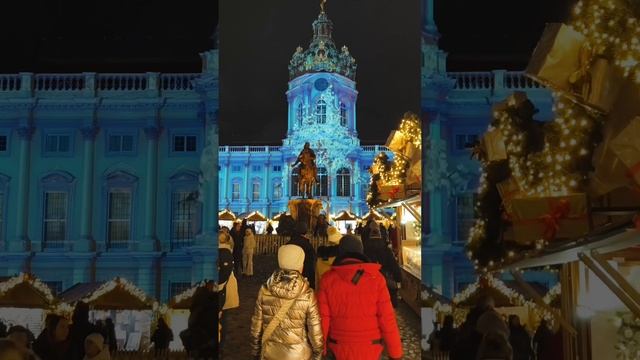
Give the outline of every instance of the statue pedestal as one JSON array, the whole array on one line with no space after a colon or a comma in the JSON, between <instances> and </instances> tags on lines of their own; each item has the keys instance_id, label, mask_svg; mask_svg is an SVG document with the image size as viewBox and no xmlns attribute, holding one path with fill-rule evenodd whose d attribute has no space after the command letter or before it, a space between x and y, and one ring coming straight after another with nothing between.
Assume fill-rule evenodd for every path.
<instances>
[{"instance_id":1,"label":"statue pedestal","mask_svg":"<svg viewBox=\"0 0 640 360\"><path fill-rule=\"evenodd\" d=\"M313 232L313 229L317 223L318 216L319 216L322 210L322 201L317 199L296 199L288 201L288 205L289 211L294 220L298 223L302 222L306 224L309 232Z\"/></svg>"}]
</instances>

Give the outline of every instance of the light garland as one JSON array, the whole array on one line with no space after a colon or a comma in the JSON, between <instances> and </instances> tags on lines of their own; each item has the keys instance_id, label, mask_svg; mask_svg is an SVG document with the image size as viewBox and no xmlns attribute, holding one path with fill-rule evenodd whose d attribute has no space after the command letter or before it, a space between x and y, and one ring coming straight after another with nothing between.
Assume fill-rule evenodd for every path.
<instances>
[{"instance_id":1,"label":"light garland","mask_svg":"<svg viewBox=\"0 0 640 360\"><path fill-rule=\"evenodd\" d=\"M561 293L561 283L558 283L555 285L544 295L543 300L545 304L551 304L555 298L559 296Z\"/></svg>"},{"instance_id":2,"label":"light garland","mask_svg":"<svg viewBox=\"0 0 640 360\"><path fill-rule=\"evenodd\" d=\"M181 302L192 297L199 288L207 285L208 281L203 280L195 285L186 290L179 294L173 297L171 302L172 304L176 304ZM217 282L213 284L215 291L219 291Z\"/></svg>"},{"instance_id":3,"label":"light garland","mask_svg":"<svg viewBox=\"0 0 640 360\"><path fill-rule=\"evenodd\" d=\"M37 278L29 274L21 273L1 283L0 284L0 297L5 295L9 291L20 284L27 283L41 293L49 303L53 303L55 300L55 298L49 287Z\"/></svg>"},{"instance_id":4,"label":"light garland","mask_svg":"<svg viewBox=\"0 0 640 360\"><path fill-rule=\"evenodd\" d=\"M81 301L89 304L97 300L101 297L119 287L139 300L144 303L149 303L153 308L158 307L157 302L149 298L144 291L134 285L134 284L123 278L117 277L116 278L106 282L97 289L80 300Z\"/></svg>"},{"instance_id":5,"label":"light garland","mask_svg":"<svg viewBox=\"0 0 640 360\"><path fill-rule=\"evenodd\" d=\"M628 360L640 359L640 318L636 317L631 312L618 312L611 320L613 324L618 330L617 334L618 336L618 341L615 346L615 348L617 355L617 359Z\"/></svg>"}]
</instances>

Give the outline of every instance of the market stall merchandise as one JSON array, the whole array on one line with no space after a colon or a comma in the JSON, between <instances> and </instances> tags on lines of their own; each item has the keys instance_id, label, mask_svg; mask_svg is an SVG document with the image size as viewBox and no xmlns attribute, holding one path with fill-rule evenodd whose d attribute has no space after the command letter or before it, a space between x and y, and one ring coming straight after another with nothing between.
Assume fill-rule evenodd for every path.
<instances>
[{"instance_id":1,"label":"market stall merchandise","mask_svg":"<svg viewBox=\"0 0 640 360\"><path fill-rule=\"evenodd\" d=\"M247 219L247 224L255 226L256 234L265 234L268 218L259 211L252 211L254 212L240 214L238 217L240 219Z\"/></svg>"},{"instance_id":2,"label":"market stall merchandise","mask_svg":"<svg viewBox=\"0 0 640 360\"><path fill-rule=\"evenodd\" d=\"M225 226L231 229L236 218L235 214L231 211L227 209L224 209L218 213L218 220L220 227Z\"/></svg>"},{"instance_id":3,"label":"market stall merchandise","mask_svg":"<svg viewBox=\"0 0 640 360\"><path fill-rule=\"evenodd\" d=\"M79 283L66 290L58 296L60 301L67 305L71 312L76 303L81 301L88 304L90 308L90 321L103 320L110 317L114 322L118 348L130 351L145 350L149 345L151 324L156 314L162 308L158 303L133 284L125 279L117 277L109 281L85 283Z\"/></svg>"},{"instance_id":4,"label":"market stall merchandise","mask_svg":"<svg viewBox=\"0 0 640 360\"><path fill-rule=\"evenodd\" d=\"M342 234L347 234L347 226L353 231L357 227L358 217L350 212L345 210L340 212L334 218L332 215L332 220L335 222L338 229Z\"/></svg>"},{"instance_id":5,"label":"market stall merchandise","mask_svg":"<svg viewBox=\"0 0 640 360\"><path fill-rule=\"evenodd\" d=\"M12 277L0 277L0 321L8 326L15 325L19 325L27 327L36 337L44 327L44 320L47 312L53 310L57 302L49 287L31 274L22 273Z\"/></svg>"}]
</instances>

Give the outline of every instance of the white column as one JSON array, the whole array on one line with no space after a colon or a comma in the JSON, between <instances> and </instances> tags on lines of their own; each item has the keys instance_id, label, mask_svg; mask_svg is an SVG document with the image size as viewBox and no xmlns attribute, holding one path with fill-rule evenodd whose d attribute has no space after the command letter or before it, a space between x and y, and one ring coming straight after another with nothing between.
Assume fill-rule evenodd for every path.
<instances>
[{"instance_id":1,"label":"white column","mask_svg":"<svg viewBox=\"0 0 640 360\"><path fill-rule=\"evenodd\" d=\"M290 198L291 195L290 190L290 165L286 162L288 161L284 160L283 165L283 176L282 181L283 193L283 197L288 198Z\"/></svg>"},{"instance_id":2,"label":"white column","mask_svg":"<svg viewBox=\"0 0 640 360\"><path fill-rule=\"evenodd\" d=\"M30 175L30 165L31 143L32 136L34 132L34 128L30 126L17 128L17 132L20 139L20 159L19 168L18 191L17 215L16 234L15 239L8 244L8 251L13 252L17 252L26 251L28 239L28 221L29 199Z\"/></svg>"},{"instance_id":3,"label":"white column","mask_svg":"<svg viewBox=\"0 0 640 360\"><path fill-rule=\"evenodd\" d=\"M152 251L156 248L157 242L157 235L156 231L157 219L157 191L158 155L158 140L161 130L159 127L151 126L144 129L147 139L147 160L145 206L145 234L144 239L140 244L140 250L145 251Z\"/></svg>"},{"instance_id":4,"label":"white column","mask_svg":"<svg viewBox=\"0 0 640 360\"><path fill-rule=\"evenodd\" d=\"M266 214L264 215L268 217L270 216L271 200L272 194L272 190L270 178L270 162L268 158L267 160L264 164L265 168L264 173L264 194L265 194L264 198L266 203L266 209L265 207Z\"/></svg>"},{"instance_id":5,"label":"white column","mask_svg":"<svg viewBox=\"0 0 640 360\"><path fill-rule=\"evenodd\" d=\"M86 252L91 251L94 247L94 240L92 230L93 200L94 168L95 138L99 129L95 126L89 126L81 129L84 142L83 177L82 190L82 208L80 228L80 241L74 245L74 251Z\"/></svg>"},{"instance_id":6,"label":"white column","mask_svg":"<svg viewBox=\"0 0 640 360\"><path fill-rule=\"evenodd\" d=\"M251 182L252 184L250 177L250 161L248 158L245 162L245 191L246 201L247 203L245 211L248 212L250 211L251 203Z\"/></svg>"},{"instance_id":7,"label":"white column","mask_svg":"<svg viewBox=\"0 0 640 360\"><path fill-rule=\"evenodd\" d=\"M233 187L232 186L230 174L232 170L230 158L231 158L230 153L229 155L229 159L228 157L226 165L225 182L226 186L225 197L225 202L228 203L231 201L233 201L232 198Z\"/></svg>"}]
</instances>

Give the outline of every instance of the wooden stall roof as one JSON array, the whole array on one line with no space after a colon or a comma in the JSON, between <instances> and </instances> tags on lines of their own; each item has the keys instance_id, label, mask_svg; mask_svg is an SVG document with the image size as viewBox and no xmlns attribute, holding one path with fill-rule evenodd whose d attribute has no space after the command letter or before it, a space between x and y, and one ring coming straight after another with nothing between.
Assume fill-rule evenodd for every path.
<instances>
[{"instance_id":1,"label":"wooden stall roof","mask_svg":"<svg viewBox=\"0 0 640 360\"><path fill-rule=\"evenodd\" d=\"M0 277L0 307L48 309L57 301L50 290L46 285L30 275L20 275L15 277ZM11 280L18 282L9 287Z\"/></svg>"},{"instance_id":2,"label":"wooden stall roof","mask_svg":"<svg viewBox=\"0 0 640 360\"><path fill-rule=\"evenodd\" d=\"M219 220L228 221L232 221L236 220L236 217L234 213L227 209L223 210L224 211L219 212L218 217Z\"/></svg>"},{"instance_id":3,"label":"wooden stall roof","mask_svg":"<svg viewBox=\"0 0 640 360\"><path fill-rule=\"evenodd\" d=\"M212 292L216 292L216 287L215 282L211 281L204 281L199 283L177 295L172 298L170 302L169 307L173 309L180 310L190 309L192 304L193 296L199 288L206 287L212 291Z\"/></svg>"},{"instance_id":4,"label":"wooden stall roof","mask_svg":"<svg viewBox=\"0 0 640 360\"><path fill-rule=\"evenodd\" d=\"M347 211L342 211L332 220L339 221L346 221L357 220L357 216Z\"/></svg>"},{"instance_id":5,"label":"wooden stall roof","mask_svg":"<svg viewBox=\"0 0 640 360\"><path fill-rule=\"evenodd\" d=\"M153 301L145 295L143 297L135 295L132 291L125 286L118 278L110 281L100 282L78 283L60 294L59 299L63 302L69 304L74 304L80 301L86 301L92 309L99 310L149 310L153 309ZM111 282L115 282L113 287L108 286ZM95 293L102 290L105 293L99 294ZM142 291L136 288L135 291Z\"/></svg>"}]
</instances>

